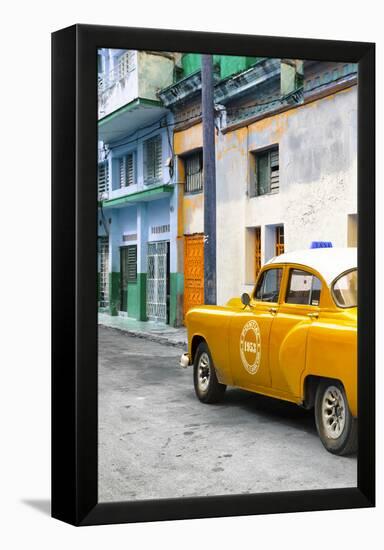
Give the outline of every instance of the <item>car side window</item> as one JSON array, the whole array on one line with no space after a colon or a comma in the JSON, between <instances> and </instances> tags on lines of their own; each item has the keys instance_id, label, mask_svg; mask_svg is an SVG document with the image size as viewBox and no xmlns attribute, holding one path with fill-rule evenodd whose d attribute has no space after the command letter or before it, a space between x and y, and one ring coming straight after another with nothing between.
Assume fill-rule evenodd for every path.
<instances>
[{"instance_id":1,"label":"car side window","mask_svg":"<svg viewBox=\"0 0 384 550\"><path fill-rule=\"evenodd\" d=\"M265 270L258 282L254 296L254 299L258 301L274 302L278 302L279 295L283 269L280 268Z\"/></svg>"},{"instance_id":2,"label":"car side window","mask_svg":"<svg viewBox=\"0 0 384 550\"><path fill-rule=\"evenodd\" d=\"M321 282L316 276L302 270L291 269L290 274L286 298L286 303L304 305L318 306L320 302Z\"/></svg>"}]
</instances>

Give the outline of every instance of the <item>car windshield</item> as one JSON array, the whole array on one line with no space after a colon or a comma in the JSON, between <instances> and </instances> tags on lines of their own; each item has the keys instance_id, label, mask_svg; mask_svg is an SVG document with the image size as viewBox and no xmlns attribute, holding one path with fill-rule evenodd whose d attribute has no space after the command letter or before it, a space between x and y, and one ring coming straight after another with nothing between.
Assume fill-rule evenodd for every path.
<instances>
[{"instance_id":1,"label":"car windshield","mask_svg":"<svg viewBox=\"0 0 384 550\"><path fill-rule=\"evenodd\" d=\"M355 307L357 306L357 269L355 269L350 271L339 276L333 284L332 290L333 292L333 296L337 305L344 308Z\"/></svg>"}]
</instances>

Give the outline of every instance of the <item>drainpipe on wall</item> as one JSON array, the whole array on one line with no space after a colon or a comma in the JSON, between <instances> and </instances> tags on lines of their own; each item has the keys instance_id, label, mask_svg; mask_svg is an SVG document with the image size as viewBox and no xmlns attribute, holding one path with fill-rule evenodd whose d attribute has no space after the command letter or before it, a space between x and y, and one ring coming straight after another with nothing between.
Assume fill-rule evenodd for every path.
<instances>
[{"instance_id":1,"label":"drainpipe on wall","mask_svg":"<svg viewBox=\"0 0 384 550\"><path fill-rule=\"evenodd\" d=\"M102 204L102 200L103 199L99 200L99 205L101 217L101 219L105 232L106 236L109 237L109 229L108 224L105 218L104 212Z\"/></svg>"}]
</instances>

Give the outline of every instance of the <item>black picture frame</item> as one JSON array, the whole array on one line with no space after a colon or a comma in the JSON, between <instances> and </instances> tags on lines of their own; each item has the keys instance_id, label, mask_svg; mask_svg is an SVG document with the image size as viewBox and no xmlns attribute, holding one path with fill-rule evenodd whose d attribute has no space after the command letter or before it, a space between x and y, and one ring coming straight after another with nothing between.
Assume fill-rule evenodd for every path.
<instances>
[{"instance_id":1,"label":"black picture frame","mask_svg":"<svg viewBox=\"0 0 384 550\"><path fill-rule=\"evenodd\" d=\"M375 505L375 259L375 45L371 43L223 34L183 31L83 25L75 25L52 34L52 275L52 517L76 525L83 525L229 516L370 507ZM359 362L358 389L359 424L358 487L352 488L125 502L97 503L97 435L98 419L96 266L97 262L97 195L95 189L97 174L97 51L99 47L245 55L254 55L255 50L262 56L344 61L358 63L358 202L359 219L358 240L359 287L358 354Z\"/></svg>"}]
</instances>

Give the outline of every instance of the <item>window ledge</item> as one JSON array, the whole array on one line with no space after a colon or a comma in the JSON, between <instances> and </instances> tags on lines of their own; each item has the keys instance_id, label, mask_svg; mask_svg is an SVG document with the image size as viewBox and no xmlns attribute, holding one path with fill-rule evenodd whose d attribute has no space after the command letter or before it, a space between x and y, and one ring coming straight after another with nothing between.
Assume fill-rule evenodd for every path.
<instances>
[{"instance_id":1,"label":"window ledge","mask_svg":"<svg viewBox=\"0 0 384 550\"><path fill-rule=\"evenodd\" d=\"M131 185L112 190L109 194L109 200L122 197L128 195L132 193L136 193L139 189L137 183Z\"/></svg>"},{"instance_id":2,"label":"window ledge","mask_svg":"<svg viewBox=\"0 0 384 550\"><path fill-rule=\"evenodd\" d=\"M191 196L198 195L203 193L203 189L201 189L197 191L185 191L184 189L184 196Z\"/></svg>"},{"instance_id":3,"label":"window ledge","mask_svg":"<svg viewBox=\"0 0 384 550\"><path fill-rule=\"evenodd\" d=\"M272 192L256 195L248 195L249 200L250 199L253 199L263 197L268 197L276 195L280 194L279 193L279 191L272 191Z\"/></svg>"}]
</instances>

